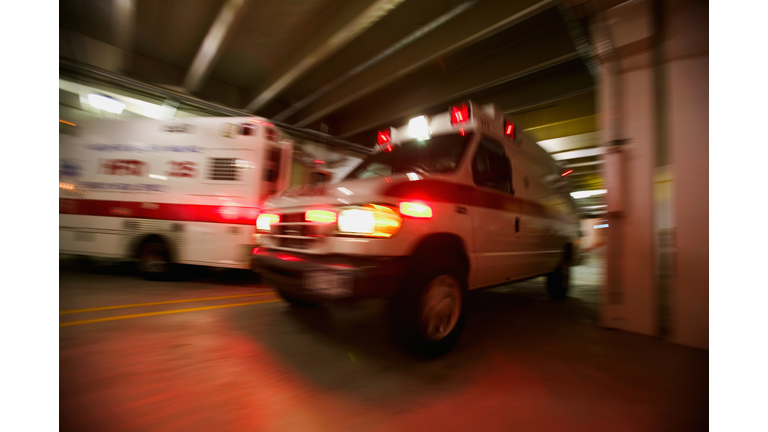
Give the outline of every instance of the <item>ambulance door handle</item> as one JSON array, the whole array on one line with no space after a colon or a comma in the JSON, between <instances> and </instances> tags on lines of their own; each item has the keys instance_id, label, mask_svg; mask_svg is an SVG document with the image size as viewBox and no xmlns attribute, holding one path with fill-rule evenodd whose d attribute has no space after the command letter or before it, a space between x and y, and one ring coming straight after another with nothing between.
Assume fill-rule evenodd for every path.
<instances>
[{"instance_id":1,"label":"ambulance door handle","mask_svg":"<svg viewBox=\"0 0 768 432\"><path fill-rule=\"evenodd\" d=\"M468 212L467 207L463 206L456 206L455 209L456 212L460 214L468 214Z\"/></svg>"},{"instance_id":2,"label":"ambulance door handle","mask_svg":"<svg viewBox=\"0 0 768 432\"><path fill-rule=\"evenodd\" d=\"M518 233L519 233L519 229L520 221L519 217L516 217L515 222L515 232Z\"/></svg>"}]
</instances>

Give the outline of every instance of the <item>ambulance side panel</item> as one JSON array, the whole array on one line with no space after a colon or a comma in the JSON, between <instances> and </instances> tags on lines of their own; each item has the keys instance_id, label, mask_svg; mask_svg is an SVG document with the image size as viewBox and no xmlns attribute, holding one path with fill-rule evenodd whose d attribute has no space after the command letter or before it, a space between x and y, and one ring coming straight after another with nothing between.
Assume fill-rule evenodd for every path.
<instances>
[{"instance_id":1,"label":"ambulance side panel","mask_svg":"<svg viewBox=\"0 0 768 432\"><path fill-rule=\"evenodd\" d=\"M173 261L181 263L246 268L255 230L254 223L260 201L265 152L277 142L264 144L264 127L254 128L255 134L249 136L227 133L227 129L248 119L229 118L223 119L196 118L172 122L161 122L149 120L83 122L77 129L79 136L61 135L60 140L60 211L60 252L123 258L133 257L142 241L152 234L158 236L168 245ZM279 167L274 177L279 180L288 177ZM277 147L282 154L286 146Z\"/></svg>"}]
</instances>

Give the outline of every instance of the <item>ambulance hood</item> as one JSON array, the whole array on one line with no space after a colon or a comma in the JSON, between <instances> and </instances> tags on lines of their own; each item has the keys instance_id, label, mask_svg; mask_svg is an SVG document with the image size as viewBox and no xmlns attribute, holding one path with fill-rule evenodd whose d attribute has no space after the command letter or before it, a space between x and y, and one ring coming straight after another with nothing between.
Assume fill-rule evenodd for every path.
<instances>
[{"instance_id":1,"label":"ambulance hood","mask_svg":"<svg viewBox=\"0 0 768 432\"><path fill-rule=\"evenodd\" d=\"M266 200L263 211L271 211L275 210L284 211L293 209L300 210L312 206L338 206L374 203L382 203L382 192L394 184L413 180L405 174L398 174L388 177L381 177L347 180L341 182L299 186L272 196Z\"/></svg>"}]
</instances>

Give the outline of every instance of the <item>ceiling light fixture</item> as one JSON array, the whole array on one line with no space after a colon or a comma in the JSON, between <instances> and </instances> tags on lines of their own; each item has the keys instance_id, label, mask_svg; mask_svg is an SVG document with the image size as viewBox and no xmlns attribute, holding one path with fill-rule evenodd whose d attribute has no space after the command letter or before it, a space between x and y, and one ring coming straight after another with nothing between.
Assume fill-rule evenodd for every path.
<instances>
[{"instance_id":1,"label":"ceiling light fixture","mask_svg":"<svg viewBox=\"0 0 768 432\"><path fill-rule=\"evenodd\" d=\"M90 93L92 94L88 94L88 101L90 105L101 110L116 114L120 114L126 106L125 104L112 98L106 96Z\"/></svg>"}]
</instances>

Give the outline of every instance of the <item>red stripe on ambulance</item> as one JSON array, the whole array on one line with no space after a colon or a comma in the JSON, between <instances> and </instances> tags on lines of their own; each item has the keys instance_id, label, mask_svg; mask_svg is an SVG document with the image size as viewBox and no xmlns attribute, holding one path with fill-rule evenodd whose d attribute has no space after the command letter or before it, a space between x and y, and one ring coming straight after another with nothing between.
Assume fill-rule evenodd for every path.
<instances>
[{"instance_id":1,"label":"red stripe on ambulance","mask_svg":"<svg viewBox=\"0 0 768 432\"><path fill-rule=\"evenodd\" d=\"M67 214L91 216L135 218L162 220L168 220L188 222L204 222L249 225L254 225L258 214L258 208L229 205L204 205L119 201L60 198L60 214Z\"/></svg>"}]
</instances>

